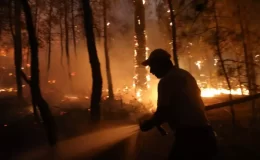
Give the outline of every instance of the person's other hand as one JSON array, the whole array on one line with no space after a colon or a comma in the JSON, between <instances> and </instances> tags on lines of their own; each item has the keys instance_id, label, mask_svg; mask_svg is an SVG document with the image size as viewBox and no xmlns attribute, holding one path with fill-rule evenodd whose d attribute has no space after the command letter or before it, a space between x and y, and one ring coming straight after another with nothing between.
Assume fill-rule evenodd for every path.
<instances>
[{"instance_id":1,"label":"person's other hand","mask_svg":"<svg viewBox=\"0 0 260 160\"><path fill-rule=\"evenodd\" d=\"M139 124L140 130L144 132L148 131L154 127L154 126L151 120L146 120L144 121Z\"/></svg>"}]
</instances>

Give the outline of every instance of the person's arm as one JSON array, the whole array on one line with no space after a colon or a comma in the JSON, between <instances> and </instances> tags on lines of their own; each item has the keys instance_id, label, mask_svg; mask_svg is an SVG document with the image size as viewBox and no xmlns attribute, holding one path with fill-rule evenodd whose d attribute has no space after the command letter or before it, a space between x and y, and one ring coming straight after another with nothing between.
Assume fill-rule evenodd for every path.
<instances>
[{"instance_id":1,"label":"person's arm","mask_svg":"<svg viewBox=\"0 0 260 160\"><path fill-rule=\"evenodd\" d=\"M169 111L171 98L171 86L167 85L167 84L165 81L161 80L158 85L158 100L157 109L153 116L150 119L143 122L140 127L142 131L147 131L151 129L156 126L159 126L166 121L166 118Z\"/></svg>"}]
</instances>

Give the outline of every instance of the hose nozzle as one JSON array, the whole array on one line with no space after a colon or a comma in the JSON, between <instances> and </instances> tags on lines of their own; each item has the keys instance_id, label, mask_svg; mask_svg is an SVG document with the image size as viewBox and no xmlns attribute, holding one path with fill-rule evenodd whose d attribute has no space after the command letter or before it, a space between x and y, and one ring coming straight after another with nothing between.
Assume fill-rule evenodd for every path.
<instances>
[{"instance_id":1,"label":"hose nozzle","mask_svg":"<svg viewBox=\"0 0 260 160\"><path fill-rule=\"evenodd\" d=\"M156 126L157 130L159 131L162 136L168 135L168 134L165 130L165 129L160 126Z\"/></svg>"}]
</instances>

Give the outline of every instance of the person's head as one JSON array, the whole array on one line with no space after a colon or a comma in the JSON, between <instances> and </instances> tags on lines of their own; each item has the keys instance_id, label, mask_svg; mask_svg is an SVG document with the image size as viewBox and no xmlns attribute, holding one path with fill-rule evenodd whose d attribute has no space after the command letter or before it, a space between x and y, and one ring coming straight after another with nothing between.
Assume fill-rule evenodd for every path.
<instances>
[{"instance_id":1,"label":"person's head","mask_svg":"<svg viewBox=\"0 0 260 160\"><path fill-rule=\"evenodd\" d=\"M143 62L142 61L142 65L151 67L150 68L150 72L158 78L163 78L173 66L172 61L169 59L171 58L170 54L166 51L162 49L155 49L155 50L151 52L149 57L148 58L148 59Z\"/></svg>"}]
</instances>

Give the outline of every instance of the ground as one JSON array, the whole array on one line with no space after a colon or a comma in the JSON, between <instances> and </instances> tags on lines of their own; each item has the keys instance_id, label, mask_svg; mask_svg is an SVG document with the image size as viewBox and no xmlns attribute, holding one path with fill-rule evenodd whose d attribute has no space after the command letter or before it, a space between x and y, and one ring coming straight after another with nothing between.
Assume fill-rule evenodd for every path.
<instances>
[{"instance_id":1,"label":"ground","mask_svg":"<svg viewBox=\"0 0 260 160\"><path fill-rule=\"evenodd\" d=\"M12 96L1 96L0 101L1 110L0 117L0 158L5 160L12 159L23 160L34 159L38 160L43 159L75 159L84 160L88 159L97 160L112 159L117 160L142 160L146 159L155 160L160 160L167 159L168 152L174 140L172 133L170 131L168 136L161 136L156 129L146 133L136 132L128 136L122 136L124 131L121 127L132 125L137 122L125 119L103 120L99 127L89 124L88 118L89 112L87 109L78 109L70 110L65 112L57 109L53 109L57 123L59 140L58 147L54 148L48 147L44 131L42 125L36 122L32 114L30 107L21 107L17 108L16 99ZM260 160L260 133L258 130L260 127L259 122L255 123L254 127L250 127L249 122L251 115L250 108L250 104L242 104L235 106L236 112L237 126L235 129L231 122L231 116L228 107L206 112L218 136L220 154L216 158L216 160L238 160L242 159L255 160ZM217 99L206 99L205 103L215 103L221 101ZM111 143L107 146L101 144L106 141ZM115 128L113 132L104 130L110 128ZM103 135L107 133L111 134L107 137ZM115 138L115 143L111 141ZM170 130L165 126L168 131Z\"/></svg>"}]
</instances>

